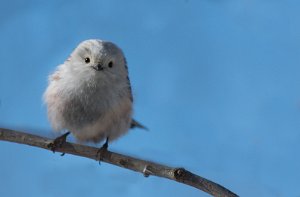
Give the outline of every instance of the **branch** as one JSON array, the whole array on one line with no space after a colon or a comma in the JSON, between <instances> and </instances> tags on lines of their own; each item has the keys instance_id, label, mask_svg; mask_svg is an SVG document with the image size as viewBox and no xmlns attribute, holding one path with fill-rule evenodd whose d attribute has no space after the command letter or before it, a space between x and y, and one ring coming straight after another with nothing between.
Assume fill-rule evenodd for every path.
<instances>
[{"instance_id":1,"label":"branch","mask_svg":"<svg viewBox=\"0 0 300 197\"><path fill-rule=\"evenodd\" d=\"M194 174L188 171L183 168L174 168L166 166L156 163L139 159L109 151L104 151L103 154L101 152L102 161L121 167L141 173L147 177L150 175L161 177L176 181L196 188L201 190L214 196L236 197L237 195L220 185L211 181ZM37 147L49 150L48 144L54 141L48 138L47 138L8 129L0 128L0 140L13 142ZM61 148L57 148L56 151L59 152L71 154L96 160L100 160L97 156L97 152L99 149L93 147L77 144L67 142L63 144Z\"/></svg>"}]
</instances>

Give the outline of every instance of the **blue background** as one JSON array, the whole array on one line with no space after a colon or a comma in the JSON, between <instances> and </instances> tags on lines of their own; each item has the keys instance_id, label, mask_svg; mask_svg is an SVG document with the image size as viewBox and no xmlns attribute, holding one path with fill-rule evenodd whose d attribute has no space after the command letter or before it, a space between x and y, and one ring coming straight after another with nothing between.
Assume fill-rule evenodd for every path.
<instances>
[{"instance_id":1,"label":"blue background","mask_svg":"<svg viewBox=\"0 0 300 197\"><path fill-rule=\"evenodd\" d=\"M222 0L140 1L39 1L1 1L0 14L0 126L54 138L46 116L46 109L42 101L42 95L47 85L47 77L57 66L65 60L78 43L85 39L98 38L113 41L122 48L128 60L130 76L135 99L135 118L150 128L150 133L139 130L133 130L126 136L111 144L111 150L177 167L182 167L221 184L242 196L300 196L300 159L299 155L300 141L300 27L300 2L295 0ZM100 167L96 161L69 155L62 157L57 154L37 148L0 141L0 196L115 196L209 196L193 188L171 181L155 177L144 178L141 174L103 163Z\"/></svg>"}]
</instances>

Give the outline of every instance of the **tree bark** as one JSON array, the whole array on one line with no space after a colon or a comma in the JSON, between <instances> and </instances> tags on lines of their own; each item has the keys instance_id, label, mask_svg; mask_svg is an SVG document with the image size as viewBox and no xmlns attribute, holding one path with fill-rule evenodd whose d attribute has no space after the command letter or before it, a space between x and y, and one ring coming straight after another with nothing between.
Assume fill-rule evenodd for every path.
<instances>
[{"instance_id":1,"label":"tree bark","mask_svg":"<svg viewBox=\"0 0 300 197\"><path fill-rule=\"evenodd\" d=\"M117 153L112 152L107 150L101 153L101 161L105 162L121 167L138 172L142 173L146 177L151 175L165 178L179 182L194 187L214 196L231 197L236 197L237 195L220 185L188 171L183 168L174 168L163 165L149 161L139 159ZM50 150L49 144L54 141L51 139L8 129L0 128L0 140L24 144ZM98 148L77 144L65 142L61 147L57 147L55 151L58 152L71 154L92 159L99 161L99 157L97 157Z\"/></svg>"}]
</instances>

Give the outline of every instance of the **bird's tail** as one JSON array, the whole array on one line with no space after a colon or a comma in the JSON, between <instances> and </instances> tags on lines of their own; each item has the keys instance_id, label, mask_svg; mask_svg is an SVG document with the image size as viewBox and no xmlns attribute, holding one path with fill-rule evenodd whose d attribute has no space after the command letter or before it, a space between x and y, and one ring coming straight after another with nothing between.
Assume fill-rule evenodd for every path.
<instances>
[{"instance_id":1,"label":"bird's tail","mask_svg":"<svg viewBox=\"0 0 300 197\"><path fill-rule=\"evenodd\" d=\"M135 120L133 118L131 124L130 128L139 128L149 131L147 130L149 129Z\"/></svg>"}]
</instances>

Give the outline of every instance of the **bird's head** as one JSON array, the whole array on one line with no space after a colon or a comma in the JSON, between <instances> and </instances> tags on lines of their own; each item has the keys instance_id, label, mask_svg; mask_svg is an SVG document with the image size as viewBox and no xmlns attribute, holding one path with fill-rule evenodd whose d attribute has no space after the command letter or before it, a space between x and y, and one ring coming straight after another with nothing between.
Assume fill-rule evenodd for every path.
<instances>
[{"instance_id":1,"label":"bird's head","mask_svg":"<svg viewBox=\"0 0 300 197\"><path fill-rule=\"evenodd\" d=\"M66 60L65 64L74 76L75 75L80 78L92 78L100 80L114 80L123 79L127 78L128 73L127 68L126 61L123 53L121 49L113 43L106 41L92 39L81 42L75 49L72 53L70 57Z\"/></svg>"}]
</instances>

